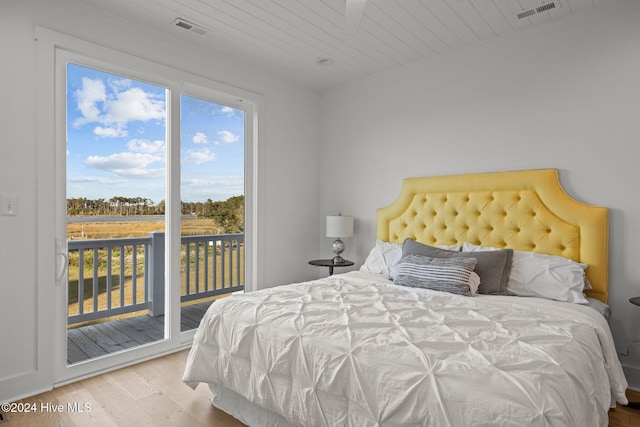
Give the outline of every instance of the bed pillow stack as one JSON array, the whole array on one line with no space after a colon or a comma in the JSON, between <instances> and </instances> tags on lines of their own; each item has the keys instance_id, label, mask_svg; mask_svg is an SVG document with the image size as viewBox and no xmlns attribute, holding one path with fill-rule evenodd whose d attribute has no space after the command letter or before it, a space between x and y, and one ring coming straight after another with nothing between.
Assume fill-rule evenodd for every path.
<instances>
[{"instance_id":1,"label":"bed pillow stack","mask_svg":"<svg viewBox=\"0 0 640 427\"><path fill-rule=\"evenodd\" d=\"M397 271L408 256L413 255L421 256L431 258L436 258L453 260L472 259L476 261L474 271L479 277L479 284L478 293L494 295L506 295L506 286L509 276L513 252L511 249L470 253L466 252L450 251L423 244L410 239L406 239L403 244L402 251L402 257L397 268L392 268L392 277L396 282L396 275Z\"/></svg>"},{"instance_id":2,"label":"bed pillow stack","mask_svg":"<svg viewBox=\"0 0 640 427\"><path fill-rule=\"evenodd\" d=\"M507 249L501 249L464 243L462 247L458 245L444 246L432 246L423 244L407 238L402 245L384 242L378 240L360 270L362 271L388 275L396 283L401 285L427 288L465 295L485 294L536 297L572 303L589 304L589 300L583 292L590 287L585 275L586 264L578 263L564 257ZM476 263L467 276L467 271L473 262L458 262L462 259L473 259Z\"/></svg>"}]
</instances>

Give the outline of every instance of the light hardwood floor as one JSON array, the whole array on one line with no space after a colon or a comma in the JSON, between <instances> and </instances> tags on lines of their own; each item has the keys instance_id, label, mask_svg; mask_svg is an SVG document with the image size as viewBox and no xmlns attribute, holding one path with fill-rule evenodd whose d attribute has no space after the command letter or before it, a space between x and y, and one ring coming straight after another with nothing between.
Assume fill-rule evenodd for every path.
<instances>
[{"instance_id":1,"label":"light hardwood floor","mask_svg":"<svg viewBox=\"0 0 640 427\"><path fill-rule=\"evenodd\" d=\"M632 409L618 405L617 407L609 411L609 427L640 427L640 409ZM628 399L633 402L640 402L640 392L628 390L627 395Z\"/></svg>"},{"instance_id":2,"label":"light hardwood floor","mask_svg":"<svg viewBox=\"0 0 640 427\"><path fill-rule=\"evenodd\" d=\"M93 426L187 426L240 427L244 425L220 410L214 409L209 400L209 388L202 384L194 391L181 382L181 377L184 370L188 350L176 353L61 387L45 393L19 401L26 403L35 403L38 410L34 413L8 414L9 422L1 423L0 427L36 426ZM64 411L60 413L40 411L40 407L49 403L53 405L63 404ZM69 412L66 405L76 403L81 407L86 403L90 405L90 412Z\"/></svg>"},{"instance_id":3,"label":"light hardwood floor","mask_svg":"<svg viewBox=\"0 0 640 427\"><path fill-rule=\"evenodd\" d=\"M0 423L0 427L36 426L93 426L185 426L240 427L244 425L223 412L212 407L209 400L209 389L202 384L194 391L182 383L181 379L188 351L184 350L180 352L75 383L20 401L24 403L35 404L37 411L32 413L8 414L8 420ZM640 427L640 409L632 409L619 406L609 412L609 427ZM90 412L70 412L67 406L76 404L81 408L85 404L90 405ZM49 404L51 409L56 405L63 405L63 412L48 412L40 410L42 406ZM640 392L628 391L629 400L640 401Z\"/></svg>"}]
</instances>

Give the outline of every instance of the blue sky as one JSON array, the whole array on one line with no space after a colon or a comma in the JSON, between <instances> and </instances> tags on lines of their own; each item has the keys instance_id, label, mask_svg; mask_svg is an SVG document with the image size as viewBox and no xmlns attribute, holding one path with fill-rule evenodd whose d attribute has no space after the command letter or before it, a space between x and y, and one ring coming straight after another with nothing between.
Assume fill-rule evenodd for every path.
<instances>
[{"instance_id":1,"label":"blue sky","mask_svg":"<svg viewBox=\"0 0 640 427\"><path fill-rule=\"evenodd\" d=\"M165 198L166 137L166 101L168 94L165 88L76 65L70 63L67 68L67 198L109 199L115 196L149 198L156 204ZM181 200L187 202L226 200L230 197L244 194L244 111L182 94L181 100Z\"/></svg>"}]
</instances>

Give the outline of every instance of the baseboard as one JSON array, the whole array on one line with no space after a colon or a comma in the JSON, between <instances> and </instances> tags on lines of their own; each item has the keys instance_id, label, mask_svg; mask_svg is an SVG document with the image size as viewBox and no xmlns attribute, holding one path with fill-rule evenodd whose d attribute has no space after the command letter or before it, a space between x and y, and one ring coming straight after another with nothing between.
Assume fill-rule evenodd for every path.
<instances>
[{"instance_id":1,"label":"baseboard","mask_svg":"<svg viewBox=\"0 0 640 427\"><path fill-rule=\"evenodd\" d=\"M25 399L33 396L51 391L53 388L52 386L48 386L48 387L36 389L31 391L13 396L2 403L10 403Z\"/></svg>"},{"instance_id":2,"label":"baseboard","mask_svg":"<svg viewBox=\"0 0 640 427\"><path fill-rule=\"evenodd\" d=\"M628 383L628 388L632 390L640 392L640 367L634 366L628 366L623 364L622 367L626 378Z\"/></svg>"}]
</instances>

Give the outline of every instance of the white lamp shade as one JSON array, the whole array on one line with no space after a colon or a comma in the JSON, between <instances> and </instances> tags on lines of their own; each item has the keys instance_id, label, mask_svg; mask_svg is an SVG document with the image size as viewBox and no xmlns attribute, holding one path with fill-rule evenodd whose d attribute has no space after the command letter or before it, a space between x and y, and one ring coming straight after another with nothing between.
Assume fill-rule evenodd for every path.
<instances>
[{"instance_id":1,"label":"white lamp shade","mask_svg":"<svg viewBox=\"0 0 640 427\"><path fill-rule=\"evenodd\" d=\"M326 236L329 237L341 238L344 237L349 237L353 235L353 223L354 225L353 217L338 215L340 216L326 216Z\"/></svg>"}]
</instances>

